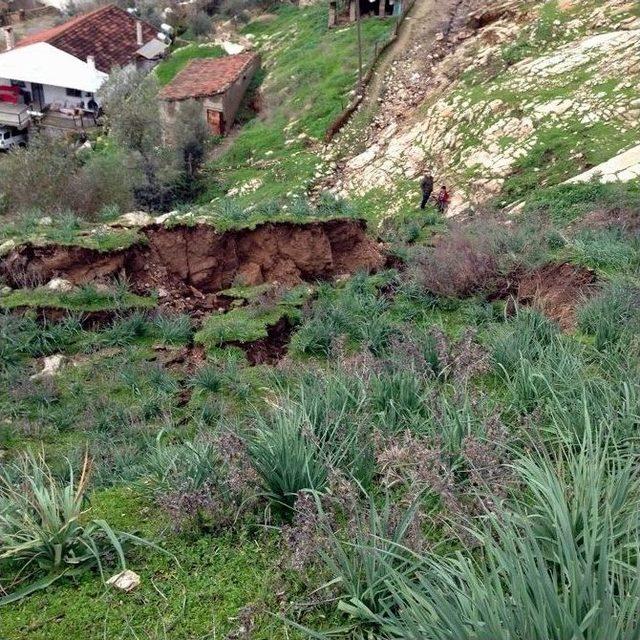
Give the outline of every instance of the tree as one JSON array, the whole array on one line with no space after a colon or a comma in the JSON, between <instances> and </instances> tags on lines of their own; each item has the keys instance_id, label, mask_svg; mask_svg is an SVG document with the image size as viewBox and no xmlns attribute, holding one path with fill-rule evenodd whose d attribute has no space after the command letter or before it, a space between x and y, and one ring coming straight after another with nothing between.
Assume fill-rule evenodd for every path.
<instances>
[{"instance_id":1,"label":"tree","mask_svg":"<svg viewBox=\"0 0 640 640\"><path fill-rule=\"evenodd\" d=\"M141 206L151 209L164 210L172 203L174 183L178 179L180 168L175 150L163 145L159 114L157 81L155 77L135 69L121 69L113 71L98 94L106 115L106 122L111 136L118 145L134 153L139 159L146 183L135 187L136 198Z\"/></svg>"}]
</instances>

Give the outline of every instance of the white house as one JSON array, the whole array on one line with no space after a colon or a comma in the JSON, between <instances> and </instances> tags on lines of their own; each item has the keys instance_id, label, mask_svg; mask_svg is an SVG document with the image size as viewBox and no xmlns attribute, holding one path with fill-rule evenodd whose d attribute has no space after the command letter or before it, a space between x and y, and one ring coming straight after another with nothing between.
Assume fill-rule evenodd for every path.
<instances>
[{"instance_id":1,"label":"white house","mask_svg":"<svg viewBox=\"0 0 640 640\"><path fill-rule=\"evenodd\" d=\"M5 27L6 51L0 54L0 125L11 125L23 128L29 125L31 114L42 113L84 123L86 117L91 118L98 108L95 94L114 67L139 66L151 66L165 53L168 45L159 39L153 26L140 20L114 5L108 5L86 14L78 16L60 25L26 37L16 44L11 26Z\"/></svg>"}]
</instances>

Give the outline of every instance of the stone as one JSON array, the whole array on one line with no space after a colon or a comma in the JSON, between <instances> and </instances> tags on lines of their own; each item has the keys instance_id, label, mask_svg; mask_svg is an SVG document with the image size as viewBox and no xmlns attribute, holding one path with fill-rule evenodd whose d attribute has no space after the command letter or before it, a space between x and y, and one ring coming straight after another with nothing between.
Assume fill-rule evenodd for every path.
<instances>
[{"instance_id":1,"label":"stone","mask_svg":"<svg viewBox=\"0 0 640 640\"><path fill-rule=\"evenodd\" d=\"M16 244L14 240L10 239L0 244L0 256L4 256L11 252L16 246Z\"/></svg>"},{"instance_id":2,"label":"stone","mask_svg":"<svg viewBox=\"0 0 640 640\"><path fill-rule=\"evenodd\" d=\"M49 216L44 216L38 220L38 224L40 225L47 226L52 224L52 218Z\"/></svg>"},{"instance_id":3,"label":"stone","mask_svg":"<svg viewBox=\"0 0 640 640\"><path fill-rule=\"evenodd\" d=\"M0 287L0 296L2 296L10 294L12 292L12 288L7 285L3 285L5 286Z\"/></svg>"},{"instance_id":4,"label":"stone","mask_svg":"<svg viewBox=\"0 0 640 640\"><path fill-rule=\"evenodd\" d=\"M144 227L153 224L155 221L154 217L143 211L135 211L121 215L116 221L112 223L112 226L131 227Z\"/></svg>"},{"instance_id":5,"label":"stone","mask_svg":"<svg viewBox=\"0 0 640 640\"><path fill-rule=\"evenodd\" d=\"M65 293L70 292L74 289L74 285L68 280L58 277L53 277L45 286L46 289L51 291Z\"/></svg>"},{"instance_id":6,"label":"stone","mask_svg":"<svg viewBox=\"0 0 640 640\"><path fill-rule=\"evenodd\" d=\"M126 593L131 592L139 586L141 582L140 576L131 570L125 570L108 579L106 584Z\"/></svg>"},{"instance_id":7,"label":"stone","mask_svg":"<svg viewBox=\"0 0 640 640\"><path fill-rule=\"evenodd\" d=\"M29 377L32 380L36 380L54 376L56 375L66 360L65 356L61 354L57 354L43 358L43 369L39 372Z\"/></svg>"}]
</instances>

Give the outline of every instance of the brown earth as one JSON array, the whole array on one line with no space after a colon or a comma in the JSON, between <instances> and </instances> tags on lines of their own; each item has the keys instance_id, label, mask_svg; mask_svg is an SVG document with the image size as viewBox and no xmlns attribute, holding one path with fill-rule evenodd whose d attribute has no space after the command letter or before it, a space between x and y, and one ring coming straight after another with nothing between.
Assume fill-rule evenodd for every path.
<instances>
[{"instance_id":1,"label":"brown earth","mask_svg":"<svg viewBox=\"0 0 640 640\"><path fill-rule=\"evenodd\" d=\"M203 312L225 307L228 301L214 294L235 285L257 285L268 281L288 286L305 281L330 278L360 270L371 271L384 266L385 258L379 246L366 235L365 221L341 219L307 224L267 223L252 229L234 230L220 233L208 225L165 227L156 224L141 229L147 241L124 250L105 252L84 248L58 245L37 246L26 244L16 248L0 264L0 273L12 287L42 285L54 277L62 277L77 285L108 281L119 277L124 278L135 292L142 294L158 292L161 305L187 311L195 309Z\"/></svg>"},{"instance_id":2,"label":"brown earth","mask_svg":"<svg viewBox=\"0 0 640 640\"><path fill-rule=\"evenodd\" d=\"M576 310L585 297L590 294L597 280L595 272L589 269L566 263L549 263L525 274L518 278L514 297L521 304L532 306L557 322L562 329L569 330L575 328L576 320Z\"/></svg>"},{"instance_id":3,"label":"brown earth","mask_svg":"<svg viewBox=\"0 0 640 640\"><path fill-rule=\"evenodd\" d=\"M230 345L240 347L245 351L248 362L252 365L257 365L266 364L273 365L282 359L286 354L289 341L294 326L287 317L283 317L275 324L267 327L267 337L248 343L231 342Z\"/></svg>"}]
</instances>

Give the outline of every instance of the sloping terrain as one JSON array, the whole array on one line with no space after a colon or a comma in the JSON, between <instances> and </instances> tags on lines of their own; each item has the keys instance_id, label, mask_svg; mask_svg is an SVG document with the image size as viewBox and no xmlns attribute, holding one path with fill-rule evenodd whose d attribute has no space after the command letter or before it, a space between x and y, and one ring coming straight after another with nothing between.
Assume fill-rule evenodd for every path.
<instances>
[{"instance_id":1,"label":"sloping terrain","mask_svg":"<svg viewBox=\"0 0 640 640\"><path fill-rule=\"evenodd\" d=\"M325 5L281 6L240 28L266 60L261 112L208 162L203 202L185 202L170 212L105 210L93 220L42 209L0 219L0 637L8 640L131 639L168 640L302 640L309 637L360 640L635 640L640 623L638 431L640 420L640 181L634 177L638 156L638 5L619 0L475 1L416 0L395 41L386 51L361 106L329 144L325 133L355 94L357 37L354 25L328 30ZM419 177L428 168L455 193L447 218L430 205L419 209ZM393 29L393 20L365 17L362 24L366 66Z\"/></svg>"},{"instance_id":2,"label":"sloping terrain","mask_svg":"<svg viewBox=\"0 0 640 640\"><path fill-rule=\"evenodd\" d=\"M614 0L602 2L491 3L479 14L484 20L469 19L466 31L460 34L455 50L435 65L426 81L431 86L423 103L404 112L401 122L396 118L385 119L369 137L366 150L348 160L332 182L337 194L364 197L376 189L391 194L382 200L393 201L391 212L405 206L412 182L429 167L440 181L451 185L455 198L449 214L453 215L495 197L507 203L523 199L533 188L559 183L605 161L636 143L640 112L640 21L635 3Z\"/></svg>"}]
</instances>

